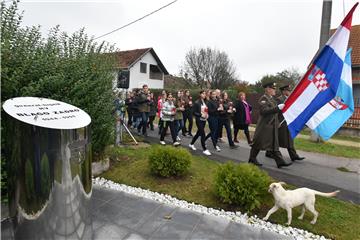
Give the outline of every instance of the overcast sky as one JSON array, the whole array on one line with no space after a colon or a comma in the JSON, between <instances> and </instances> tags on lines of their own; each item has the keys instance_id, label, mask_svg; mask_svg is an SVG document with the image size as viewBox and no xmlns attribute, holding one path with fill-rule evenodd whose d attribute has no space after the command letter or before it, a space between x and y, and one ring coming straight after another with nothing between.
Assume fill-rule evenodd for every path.
<instances>
[{"instance_id":1,"label":"overcast sky","mask_svg":"<svg viewBox=\"0 0 360 240\"><path fill-rule=\"evenodd\" d=\"M239 78L253 83L266 74L274 74L285 69L294 68L303 72L317 50L319 43L322 4L323 0L190 0L178 0L174 4L126 28L100 39L112 43L121 50L126 50L140 48L153 47L168 71L173 75L177 75L183 63L186 52L192 47L212 47L226 52L235 64ZM24 12L23 25L41 25L44 35L52 27L59 24L62 30L71 33L84 27L88 35L96 37L120 27L172 1L172 0L109 0L100 1L80 0L35 1L22 0L19 5ZM347 13L357 0L333 0L331 27L336 28L341 22L344 16L343 7ZM360 24L360 7L354 12L353 25Z\"/></svg>"}]
</instances>

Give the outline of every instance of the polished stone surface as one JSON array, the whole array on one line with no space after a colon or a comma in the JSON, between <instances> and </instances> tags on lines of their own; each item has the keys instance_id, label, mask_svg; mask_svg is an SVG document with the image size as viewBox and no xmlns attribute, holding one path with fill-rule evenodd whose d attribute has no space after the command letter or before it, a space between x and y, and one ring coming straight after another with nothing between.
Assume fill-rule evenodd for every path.
<instances>
[{"instance_id":1,"label":"polished stone surface","mask_svg":"<svg viewBox=\"0 0 360 240\"><path fill-rule=\"evenodd\" d=\"M277 234L230 221L223 218L203 214L138 197L122 192L103 188L98 186L93 186L93 195L91 201L92 205L91 209L93 234L91 239L170 239L174 240L179 239L291 239L290 237L282 236ZM13 239L10 221L5 221L1 223L2 230L1 235L2 239Z\"/></svg>"}]
</instances>

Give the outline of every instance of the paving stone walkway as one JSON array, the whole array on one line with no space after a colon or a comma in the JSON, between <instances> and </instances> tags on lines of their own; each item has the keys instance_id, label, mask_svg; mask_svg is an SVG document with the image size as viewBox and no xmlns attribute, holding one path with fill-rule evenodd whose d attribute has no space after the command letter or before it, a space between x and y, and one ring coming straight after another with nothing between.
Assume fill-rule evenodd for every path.
<instances>
[{"instance_id":1,"label":"paving stone walkway","mask_svg":"<svg viewBox=\"0 0 360 240\"><path fill-rule=\"evenodd\" d=\"M94 239L174 239L172 240L181 239L291 239L291 238L260 229L233 222L220 217L215 217L168 205L157 202L125 193L95 186L93 192L93 215Z\"/></svg>"},{"instance_id":2,"label":"paving stone walkway","mask_svg":"<svg viewBox=\"0 0 360 240\"><path fill-rule=\"evenodd\" d=\"M246 225L233 222L220 217L216 217L168 205L151 200L142 198L119 191L108 189L95 185L93 189L91 214L92 216L93 240L126 239L136 239L140 240L145 239L153 240L158 239L166 239L170 240L185 239L242 239L246 240L253 239L290 239L292 238ZM6 220L1 223L1 239L14 239L10 222Z\"/></svg>"}]
</instances>

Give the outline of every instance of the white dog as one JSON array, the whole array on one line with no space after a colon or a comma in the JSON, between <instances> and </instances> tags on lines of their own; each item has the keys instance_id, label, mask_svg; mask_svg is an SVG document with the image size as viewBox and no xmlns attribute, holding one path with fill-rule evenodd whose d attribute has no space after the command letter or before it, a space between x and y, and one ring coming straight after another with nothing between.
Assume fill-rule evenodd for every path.
<instances>
[{"instance_id":1,"label":"white dog","mask_svg":"<svg viewBox=\"0 0 360 240\"><path fill-rule=\"evenodd\" d=\"M298 206L302 205L302 212L298 219L302 220L306 209L308 209L314 216L313 221L312 219L311 224L315 224L317 220L318 214L314 207L315 203L315 195L318 195L326 197L332 197L336 195L339 191L335 191L330 193L325 193L317 191L307 188L301 188L293 190L286 190L281 186L286 184L284 182L274 183L270 184L268 191L273 194L275 201L274 207L269 210L267 214L262 220L267 220L270 216L280 208L284 208L287 212L288 220L287 225L290 225L292 220L292 208Z\"/></svg>"}]
</instances>

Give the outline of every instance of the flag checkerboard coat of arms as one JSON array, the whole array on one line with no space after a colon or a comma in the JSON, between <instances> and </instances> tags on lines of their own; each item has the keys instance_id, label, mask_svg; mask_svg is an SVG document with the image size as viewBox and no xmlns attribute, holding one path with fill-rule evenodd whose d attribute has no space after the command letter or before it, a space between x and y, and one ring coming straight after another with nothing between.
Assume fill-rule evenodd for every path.
<instances>
[{"instance_id":1,"label":"flag checkerboard coat of arms","mask_svg":"<svg viewBox=\"0 0 360 240\"><path fill-rule=\"evenodd\" d=\"M308 80L312 81L315 85L319 91L323 91L327 89L329 86L329 84L325 77L326 77L326 75L325 73L321 71L321 69L314 65L312 70L308 77Z\"/></svg>"}]
</instances>

